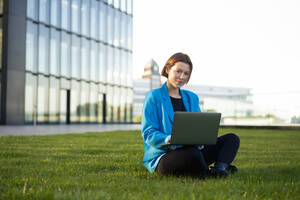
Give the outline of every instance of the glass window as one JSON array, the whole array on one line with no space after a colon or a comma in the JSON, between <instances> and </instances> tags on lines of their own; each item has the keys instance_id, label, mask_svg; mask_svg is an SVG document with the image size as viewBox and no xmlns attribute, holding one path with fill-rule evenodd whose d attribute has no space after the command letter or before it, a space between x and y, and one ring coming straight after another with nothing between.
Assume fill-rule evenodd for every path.
<instances>
[{"instance_id":1,"label":"glass window","mask_svg":"<svg viewBox=\"0 0 300 200\"><path fill-rule=\"evenodd\" d=\"M61 0L61 28L66 30L70 31L70 6L71 0Z\"/></svg>"},{"instance_id":2,"label":"glass window","mask_svg":"<svg viewBox=\"0 0 300 200\"><path fill-rule=\"evenodd\" d=\"M106 95L102 93L98 93L98 97L97 108L97 122L99 123L103 123L103 119L104 121L103 117L104 113L103 114L104 109L103 111L104 101L104 95Z\"/></svg>"},{"instance_id":3,"label":"glass window","mask_svg":"<svg viewBox=\"0 0 300 200\"><path fill-rule=\"evenodd\" d=\"M92 83L91 85L90 83L90 92L89 109L90 109L89 112L90 113L89 117L89 121L92 122L97 122L98 112L98 87L97 85Z\"/></svg>"},{"instance_id":4,"label":"glass window","mask_svg":"<svg viewBox=\"0 0 300 200\"><path fill-rule=\"evenodd\" d=\"M27 0L27 17L33 19L33 20L37 20L38 16L38 0Z\"/></svg>"},{"instance_id":5,"label":"glass window","mask_svg":"<svg viewBox=\"0 0 300 200\"><path fill-rule=\"evenodd\" d=\"M106 31L107 23L107 7L104 3L100 2L99 5L99 32L98 30L99 34L99 37L98 37L100 41L106 42L107 38L107 29Z\"/></svg>"},{"instance_id":6,"label":"glass window","mask_svg":"<svg viewBox=\"0 0 300 200\"><path fill-rule=\"evenodd\" d=\"M51 0L50 3L51 4L50 7L50 16L51 16L50 20L50 24L53 26L61 28L60 27L60 9L61 3L60 5L60 0Z\"/></svg>"},{"instance_id":7,"label":"glass window","mask_svg":"<svg viewBox=\"0 0 300 200\"><path fill-rule=\"evenodd\" d=\"M118 9L119 7L120 9L120 0L115 0L113 1L114 3L114 7Z\"/></svg>"},{"instance_id":8,"label":"glass window","mask_svg":"<svg viewBox=\"0 0 300 200\"><path fill-rule=\"evenodd\" d=\"M97 37L99 28L98 27L98 6L99 2L96 0L91 0L91 11L90 9L91 17L91 22L90 20L91 24L90 26L91 30L91 36L92 38L97 40L99 38Z\"/></svg>"},{"instance_id":9,"label":"glass window","mask_svg":"<svg viewBox=\"0 0 300 200\"><path fill-rule=\"evenodd\" d=\"M89 120L89 101L90 97L89 92L89 85L85 82L81 82L81 91L80 108L80 122L88 122Z\"/></svg>"},{"instance_id":10,"label":"glass window","mask_svg":"<svg viewBox=\"0 0 300 200\"><path fill-rule=\"evenodd\" d=\"M114 49L114 63L113 74L113 78L114 84L118 84L119 86L120 82L120 72L121 74L120 69L120 50L115 48Z\"/></svg>"},{"instance_id":11,"label":"glass window","mask_svg":"<svg viewBox=\"0 0 300 200\"><path fill-rule=\"evenodd\" d=\"M78 36L74 35L72 35L72 41L71 64L72 77L75 78L80 79L80 68L81 64L80 57L80 38Z\"/></svg>"},{"instance_id":12,"label":"glass window","mask_svg":"<svg viewBox=\"0 0 300 200\"><path fill-rule=\"evenodd\" d=\"M106 122L108 122L108 123L113 121L113 87L109 85L107 87L106 102Z\"/></svg>"},{"instance_id":13,"label":"glass window","mask_svg":"<svg viewBox=\"0 0 300 200\"><path fill-rule=\"evenodd\" d=\"M64 32L61 32L61 70L61 75L67 77L71 76L70 75L70 35Z\"/></svg>"},{"instance_id":14,"label":"glass window","mask_svg":"<svg viewBox=\"0 0 300 200\"><path fill-rule=\"evenodd\" d=\"M99 64L98 66L99 72L99 81L103 83L105 83L107 80L107 46L101 43L100 43L98 47L98 52L99 62L98 60Z\"/></svg>"},{"instance_id":15,"label":"glass window","mask_svg":"<svg viewBox=\"0 0 300 200\"><path fill-rule=\"evenodd\" d=\"M113 121L116 122L120 122L121 117L120 112L120 88L116 86L114 86L113 101Z\"/></svg>"},{"instance_id":16,"label":"glass window","mask_svg":"<svg viewBox=\"0 0 300 200\"><path fill-rule=\"evenodd\" d=\"M77 33L79 34L80 32L80 0L72 0L72 4L71 8L72 20L71 18L72 24L72 32Z\"/></svg>"},{"instance_id":17,"label":"glass window","mask_svg":"<svg viewBox=\"0 0 300 200\"><path fill-rule=\"evenodd\" d=\"M78 81L72 80L71 85L71 102L70 111L70 119L72 123L74 123L79 122L80 112L80 82Z\"/></svg>"},{"instance_id":18,"label":"glass window","mask_svg":"<svg viewBox=\"0 0 300 200\"><path fill-rule=\"evenodd\" d=\"M115 10L114 17L114 40L113 38L114 42L114 46L118 47L120 44L120 31L121 33L120 26L121 25L120 22L121 12L120 12L117 10Z\"/></svg>"},{"instance_id":19,"label":"glass window","mask_svg":"<svg viewBox=\"0 0 300 200\"><path fill-rule=\"evenodd\" d=\"M36 96L37 84L37 77L29 73L26 73L25 86L25 123L31 123L29 124L36 123L36 117L37 109L36 100L37 94Z\"/></svg>"},{"instance_id":20,"label":"glass window","mask_svg":"<svg viewBox=\"0 0 300 200\"><path fill-rule=\"evenodd\" d=\"M133 6L132 8L133 4L132 6L132 0L127 0L127 12L128 14L132 14Z\"/></svg>"},{"instance_id":21,"label":"glass window","mask_svg":"<svg viewBox=\"0 0 300 200\"><path fill-rule=\"evenodd\" d=\"M89 47L90 45L88 40L84 38L81 38L81 78L87 80L91 79L90 78L90 67L89 63L90 59L89 55L90 55Z\"/></svg>"},{"instance_id":22,"label":"glass window","mask_svg":"<svg viewBox=\"0 0 300 200\"><path fill-rule=\"evenodd\" d=\"M39 21L41 22L45 22L43 23L49 24L49 0L39 0Z\"/></svg>"},{"instance_id":23,"label":"glass window","mask_svg":"<svg viewBox=\"0 0 300 200\"><path fill-rule=\"evenodd\" d=\"M127 64L128 62L127 71L127 86L132 87L133 84L132 81L133 83L132 78L133 77L132 74L133 73L132 66L132 53L128 52L127 55Z\"/></svg>"},{"instance_id":24,"label":"glass window","mask_svg":"<svg viewBox=\"0 0 300 200\"><path fill-rule=\"evenodd\" d=\"M127 38L127 46L129 50L132 50L132 42L133 32L132 27L133 29L132 24L133 26L132 22L132 18L133 17L129 16L127 18L128 22L127 20L128 25Z\"/></svg>"},{"instance_id":25,"label":"glass window","mask_svg":"<svg viewBox=\"0 0 300 200\"><path fill-rule=\"evenodd\" d=\"M125 0L121 0L121 10L122 12L126 12L126 7L127 1Z\"/></svg>"},{"instance_id":26,"label":"glass window","mask_svg":"<svg viewBox=\"0 0 300 200\"><path fill-rule=\"evenodd\" d=\"M51 36L50 43L50 74L57 75L59 75L60 63L60 58L59 60L60 51L59 53L60 47L60 32L55 29L51 28L50 31L50 38Z\"/></svg>"},{"instance_id":27,"label":"glass window","mask_svg":"<svg viewBox=\"0 0 300 200\"><path fill-rule=\"evenodd\" d=\"M26 70L34 72L36 72L37 68L37 57L38 59L37 52L37 47L38 41L37 37L38 27L37 25L29 21L27 21L27 25L26 40Z\"/></svg>"},{"instance_id":28,"label":"glass window","mask_svg":"<svg viewBox=\"0 0 300 200\"><path fill-rule=\"evenodd\" d=\"M64 125L67 121L67 90L63 89L61 90L60 91L60 104L59 119L60 123L64 123Z\"/></svg>"},{"instance_id":29,"label":"glass window","mask_svg":"<svg viewBox=\"0 0 300 200\"><path fill-rule=\"evenodd\" d=\"M128 88L127 91L126 106L126 122L132 122L133 106L133 90L130 88Z\"/></svg>"},{"instance_id":30,"label":"glass window","mask_svg":"<svg viewBox=\"0 0 300 200\"><path fill-rule=\"evenodd\" d=\"M114 54L113 54L114 52L112 47L110 46L108 46L107 49L107 83L113 83L113 72L114 64L113 66L114 62Z\"/></svg>"},{"instance_id":31,"label":"glass window","mask_svg":"<svg viewBox=\"0 0 300 200\"><path fill-rule=\"evenodd\" d=\"M122 50L121 53L120 71L120 79L121 83L119 84L124 85L126 85L126 80L127 82L126 77L128 64L127 66L127 54L126 52Z\"/></svg>"},{"instance_id":32,"label":"glass window","mask_svg":"<svg viewBox=\"0 0 300 200\"><path fill-rule=\"evenodd\" d=\"M126 99L126 88L121 88L120 91L120 122L124 122L125 120L125 116L126 112L125 114Z\"/></svg>"},{"instance_id":33,"label":"glass window","mask_svg":"<svg viewBox=\"0 0 300 200\"><path fill-rule=\"evenodd\" d=\"M106 1L109 5L113 5L113 0L108 0Z\"/></svg>"},{"instance_id":34,"label":"glass window","mask_svg":"<svg viewBox=\"0 0 300 200\"><path fill-rule=\"evenodd\" d=\"M48 78L47 78L44 76L38 76L38 93L37 97L38 97L37 107L38 115L37 119L39 123L43 123L48 122L49 111L48 108L48 92L49 88Z\"/></svg>"},{"instance_id":35,"label":"glass window","mask_svg":"<svg viewBox=\"0 0 300 200\"><path fill-rule=\"evenodd\" d=\"M90 1L88 0L86 0L81 2L81 31L82 35L89 37L90 35L89 31L90 31Z\"/></svg>"},{"instance_id":36,"label":"glass window","mask_svg":"<svg viewBox=\"0 0 300 200\"><path fill-rule=\"evenodd\" d=\"M47 74L49 70L48 71L49 55L49 28L48 28L45 26L40 24L39 27L39 41L38 58L38 70L39 72Z\"/></svg>"},{"instance_id":37,"label":"glass window","mask_svg":"<svg viewBox=\"0 0 300 200\"><path fill-rule=\"evenodd\" d=\"M121 22L120 20L121 25L120 36L120 45L122 48L126 48L127 36L127 29L128 31L127 22L127 18L126 14L122 13L121 12L122 17L121 15Z\"/></svg>"},{"instance_id":38,"label":"glass window","mask_svg":"<svg viewBox=\"0 0 300 200\"><path fill-rule=\"evenodd\" d=\"M98 81L98 55L97 57L98 51L98 45L95 41L91 41L90 58L90 70L91 80L96 81Z\"/></svg>"},{"instance_id":39,"label":"glass window","mask_svg":"<svg viewBox=\"0 0 300 200\"><path fill-rule=\"evenodd\" d=\"M51 77L50 76L50 81L49 98L49 122L59 122L59 79L58 79Z\"/></svg>"},{"instance_id":40,"label":"glass window","mask_svg":"<svg viewBox=\"0 0 300 200\"><path fill-rule=\"evenodd\" d=\"M112 44L113 44L114 34L113 30L114 26L113 23L114 25L114 9L110 7L108 7L107 12L107 43Z\"/></svg>"}]
</instances>

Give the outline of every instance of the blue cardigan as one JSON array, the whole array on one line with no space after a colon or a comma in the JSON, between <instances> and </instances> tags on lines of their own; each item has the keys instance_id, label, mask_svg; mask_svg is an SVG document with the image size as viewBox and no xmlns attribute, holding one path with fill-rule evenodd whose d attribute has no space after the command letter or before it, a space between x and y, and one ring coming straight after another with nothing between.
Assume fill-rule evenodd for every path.
<instances>
[{"instance_id":1,"label":"blue cardigan","mask_svg":"<svg viewBox=\"0 0 300 200\"><path fill-rule=\"evenodd\" d=\"M166 84L165 82L161 88L155 89L147 93L145 99L143 108L142 121L142 134L144 142L144 154L143 163L145 166L151 173L154 172L157 166L160 159L166 152L171 151L168 147L160 145L165 143L165 138L171 134L174 115L174 112L170 98ZM195 93L186 90L180 89L180 93L183 101L183 103L187 112L201 112L199 105L199 101L198 97Z\"/></svg>"}]
</instances>

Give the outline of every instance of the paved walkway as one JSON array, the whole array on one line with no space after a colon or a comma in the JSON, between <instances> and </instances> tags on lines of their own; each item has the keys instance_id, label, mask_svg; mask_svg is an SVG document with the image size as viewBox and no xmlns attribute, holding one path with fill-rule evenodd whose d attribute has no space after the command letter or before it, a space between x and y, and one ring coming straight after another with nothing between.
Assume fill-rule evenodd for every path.
<instances>
[{"instance_id":1,"label":"paved walkway","mask_svg":"<svg viewBox=\"0 0 300 200\"><path fill-rule=\"evenodd\" d=\"M107 131L124 130L141 130L141 125L139 124L101 124L87 125L77 124L75 125L41 125L33 126L29 125L19 126L11 126L7 125L3 126L0 126L0 136L23 135L38 135L57 134L74 133L95 132L103 132Z\"/></svg>"}]
</instances>

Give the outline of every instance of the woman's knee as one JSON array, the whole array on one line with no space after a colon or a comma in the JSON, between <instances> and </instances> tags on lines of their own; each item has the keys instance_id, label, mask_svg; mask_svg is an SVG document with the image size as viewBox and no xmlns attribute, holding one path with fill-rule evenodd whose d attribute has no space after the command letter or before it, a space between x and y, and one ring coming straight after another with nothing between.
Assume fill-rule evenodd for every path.
<instances>
[{"instance_id":1,"label":"woman's knee","mask_svg":"<svg viewBox=\"0 0 300 200\"><path fill-rule=\"evenodd\" d=\"M232 144L238 148L240 144L240 139L236 134L232 133L228 133L227 135L226 133L226 140L231 142Z\"/></svg>"}]
</instances>

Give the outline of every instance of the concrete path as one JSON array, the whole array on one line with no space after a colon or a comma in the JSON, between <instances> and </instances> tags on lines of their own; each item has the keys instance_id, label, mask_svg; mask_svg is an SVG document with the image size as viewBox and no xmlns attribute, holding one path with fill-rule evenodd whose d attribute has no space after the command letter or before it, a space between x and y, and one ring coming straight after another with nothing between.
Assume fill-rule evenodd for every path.
<instances>
[{"instance_id":1,"label":"concrete path","mask_svg":"<svg viewBox=\"0 0 300 200\"><path fill-rule=\"evenodd\" d=\"M38 135L57 134L74 133L95 132L103 132L107 131L124 130L141 130L141 125L139 124L95 124L91 125L85 124L84 125L80 124L75 124L77 125L41 125L33 126L29 125L19 126L11 126L7 125L3 126L0 126L0 136L32 135Z\"/></svg>"}]
</instances>

